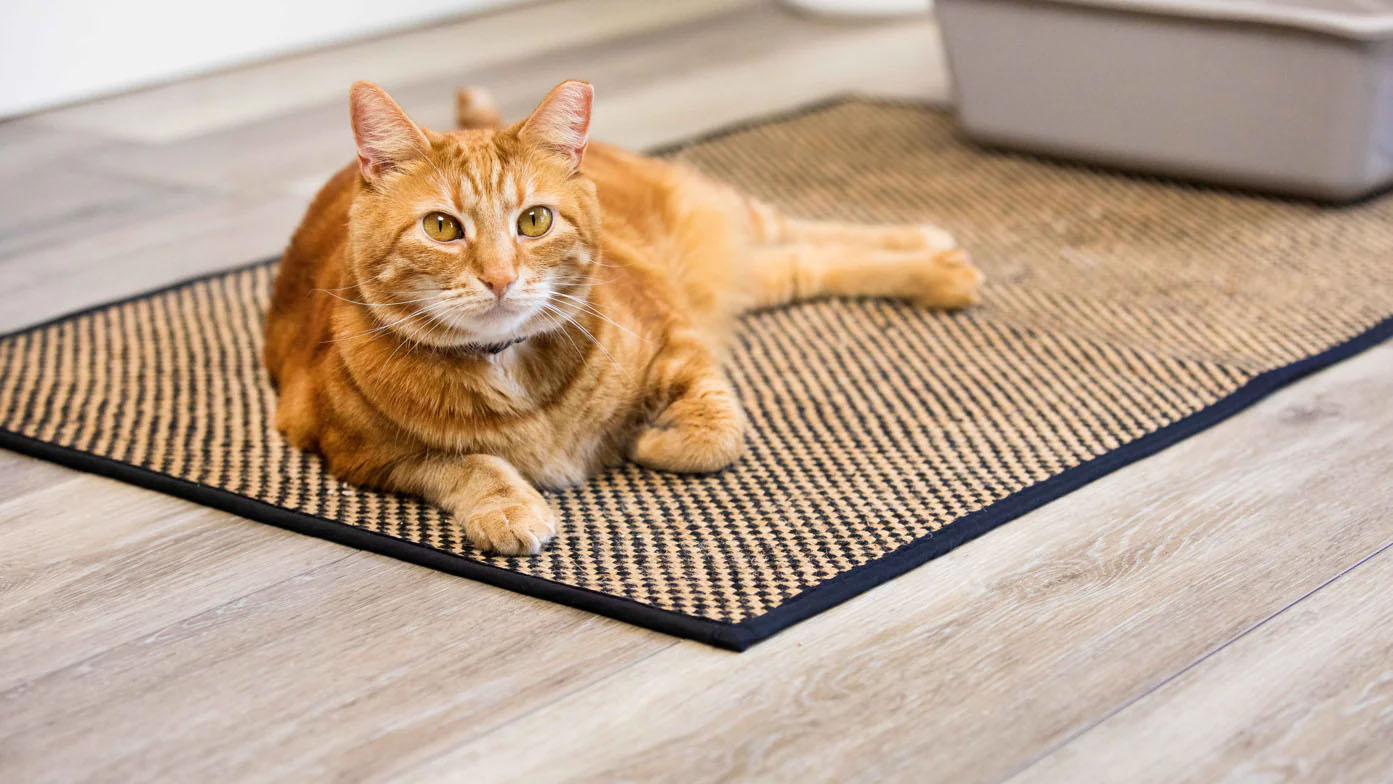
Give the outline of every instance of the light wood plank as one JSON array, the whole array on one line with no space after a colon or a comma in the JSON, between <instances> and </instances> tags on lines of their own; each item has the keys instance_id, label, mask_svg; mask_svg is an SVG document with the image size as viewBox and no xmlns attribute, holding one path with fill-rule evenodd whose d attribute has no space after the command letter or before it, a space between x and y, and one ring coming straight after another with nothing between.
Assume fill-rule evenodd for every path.
<instances>
[{"instance_id":1,"label":"light wood plank","mask_svg":"<svg viewBox=\"0 0 1393 784\"><path fill-rule=\"evenodd\" d=\"M98 133L79 130L56 128L45 123L40 116L0 121L0 171L10 173L18 169L27 168L69 160L75 155L102 147L120 146L116 142Z\"/></svg>"},{"instance_id":2,"label":"light wood plank","mask_svg":"<svg viewBox=\"0 0 1393 784\"><path fill-rule=\"evenodd\" d=\"M74 478L77 474L54 464L32 458L12 452L0 449L0 505L33 491Z\"/></svg>"},{"instance_id":3,"label":"light wood plank","mask_svg":"<svg viewBox=\"0 0 1393 784\"><path fill-rule=\"evenodd\" d=\"M675 643L670 637L366 553L356 554L239 597L0 694L0 778L10 781L137 780L141 781L379 779L423 761L452 744L524 715L562 694L580 689Z\"/></svg>"},{"instance_id":4,"label":"light wood plank","mask_svg":"<svg viewBox=\"0 0 1393 784\"><path fill-rule=\"evenodd\" d=\"M4 280L7 296L0 299L0 330L10 330L91 305L158 288L170 282L241 265L279 254L304 211L306 198L297 194L251 190L230 195L144 205L139 215L108 229L49 242L0 260L0 280Z\"/></svg>"},{"instance_id":5,"label":"light wood plank","mask_svg":"<svg viewBox=\"0 0 1393 784\"><path fill-rule=\"evenodd\" d=\"M835 94L860 93L946 103L950 95L939 31L929 18L895 24L860 26L840 30L840 34L828 40L809 40L743 61L685 72L625 93L595 116L595 136L634 149L645 149L676 142L754 118L800 107Z\"/></svg>"},{"instance_id":6,"label":"light wood plank","mask_svg":"<svg viewBox=\"0 0 1393 784\"><path fill-rule=\"evenodd\" d=\"M778 635L736 659L693 643L676 646L591 689L569 696L404 775L401 780L529 781L564 772L574 780L734 780L993 781L1271 615L1393 539L1393 510L1378 488L1393 471L1393 414L1383 402L1393 396L1393 347L1383 347L1331 369L1230 421L1078 491L883 587Z\"/></svg>"},{"instance_id":7,"label":"light wood plank","mask_svg":"<svg viewBox=\"0 0 1393 784\"><path fill-rule=\"evenodd\" d=\"M206 199L189 187L177 187L145 181L132 176L89 170L70 162L56 166L51 162L19 164L0 175L0 258L18 255L30 250L42 250L123 227L154 210L170 210L178 205Z\"/></svg>"},{"instance_id":8,"label":"light wood plank","mask_svg":"<svg viewBox=\"0 0 1393 784\"><path fill-rule=\"evenodd\" d=\"M1011 782L1103 781L1157 783L1243 781L1382 781L1393 775L1393 604L1387 597L1393 582L1393 550L1386 550L1115 715L1014 778Z\"/></svg>"},{"instance_id":9,"label":"light wood plank","mask_svg":"<svg viewBox=\"0 0 1393 784\"><path fill-rule=\"evenodd\" d=\"M0 553L0 692L16 688L123 642L158 631L162 627L322 565L354 555L355 550L258 524L212 509L95 476L62 471L63 480L0 504L0 524L6 546Z\"/></svg>"}]
</instances>

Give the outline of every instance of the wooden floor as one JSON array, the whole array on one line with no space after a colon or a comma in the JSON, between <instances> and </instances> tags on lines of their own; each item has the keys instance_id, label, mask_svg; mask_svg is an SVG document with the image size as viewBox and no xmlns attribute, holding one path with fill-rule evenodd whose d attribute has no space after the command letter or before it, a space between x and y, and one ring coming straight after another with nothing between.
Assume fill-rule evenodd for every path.
<instances>
[{"instance_id":1,"label":"wooden floor","mask_svg":"<svg viewBox=\"0 0 1393 784\"><path fill-rule=\"evenodd\" d=\"M107 480L0 451L0 781L363 780L543 781L548 780L1048 781L1393 780L1393 347L1385 345L1300 382L1220 426L1099 481L881 587L737 655L263 525ZM0 330L278 252L320 179L352 156L344 93L354 78L380 80L425 124L448 125L451 89L462 82L491 86L514 117L563 77L587 78L597 84L596 135L641 148L846 90L946 98L948 84L933 22L830 25L743 0L657 2L599 0L524 7L0 123Z\"/></svg>"}]
</instances>

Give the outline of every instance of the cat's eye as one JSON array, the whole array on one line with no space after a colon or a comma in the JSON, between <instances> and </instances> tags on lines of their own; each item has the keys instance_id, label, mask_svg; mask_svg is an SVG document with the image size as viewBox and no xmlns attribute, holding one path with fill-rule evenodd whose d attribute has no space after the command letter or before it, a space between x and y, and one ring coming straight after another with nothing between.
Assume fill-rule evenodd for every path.
<instances>
[{"instance_id":1,"label":"cat's eye","mask_svg":"<svg viewBox=\"0 0 1393 784\"><path fill-rule=\"evenodd\" d=\"M523 211L519 217L517 225L519 233L524 236L533 238L542 236L547 233L553 222L553 214L550 208L543 206L533 206Z\"/></svg>"},{"instance_id":2,"label":"cat's eye","mask_svg":"<svg viewBox=\"0 0 1393 784\"><path fill-rule=\"evenodd\" d=\"M432 212L424 217L422 223L424 230L432 239L442 242L449 242L463 237L463 230L458 220L452 216L441 212Z\"/></svg>"}]
</instances>

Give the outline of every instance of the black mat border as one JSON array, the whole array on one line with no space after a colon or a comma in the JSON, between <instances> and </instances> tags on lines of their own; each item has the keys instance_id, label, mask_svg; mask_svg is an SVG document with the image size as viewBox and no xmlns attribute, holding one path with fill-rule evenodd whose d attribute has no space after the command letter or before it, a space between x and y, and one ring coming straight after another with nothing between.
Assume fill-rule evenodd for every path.
<instances>
[{"instance_id":1,"label":"black mat border","mask_svg":"<svg viewBox=\"0 0 1393 784\"><path fill-rule=\"evenodd\" d=\"M547 580L328 519L301 513L212 487L0 428L0 447L90 473L105 476L303 534L325 539L659 631L739 652L781 630L831 608L1114 471L1190 437L1234 415L1298 379L1357 354L1393 336L1392 315L1350 339L1302 360L1259 374L1221 400L1138 439L1013 494L887 554L812 587L762 615L733 624L663 610L633 600ZM853 96L840 96L724 128L649 152L657 156L763 125L785 121L852 101L923 106L930 104ZM279 261L277 256L240 267L208 273L142 293L99 304L0 335L2 341L80 316Z\"/></svg>"}]
</instances>

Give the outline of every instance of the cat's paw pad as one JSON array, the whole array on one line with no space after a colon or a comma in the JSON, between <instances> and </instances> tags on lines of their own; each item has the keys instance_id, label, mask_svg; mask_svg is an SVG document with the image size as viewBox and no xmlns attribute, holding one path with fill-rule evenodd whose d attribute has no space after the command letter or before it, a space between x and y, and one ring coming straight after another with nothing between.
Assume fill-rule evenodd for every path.
<instances>
[{"instance_id":1,"label":"cat's paw pad","mask_svg":"<svg viewBox=\"0 0 1393 784\"><path fill-rule=\"evenodd\" d=\"M483 551L504 555L518 555L535 554L556 535L556 513L536 491L534 497L512 496L486 499L461 516L462 529L471 544Z\"/></svg>"},{"instance_id":2,"label":"cat's paw pad","mask_svg":"<svg viewBox=\"0 0 1393 784\"><path fill-rule=\"evenodd\" d=\"M986 277L971 262L966 252L958 247L934 255L918 277L919 292L912 297L915 302L923 306L941 308L965 308L978 304L980 300L980 289Z\"/></svg>"}]
</instances>

